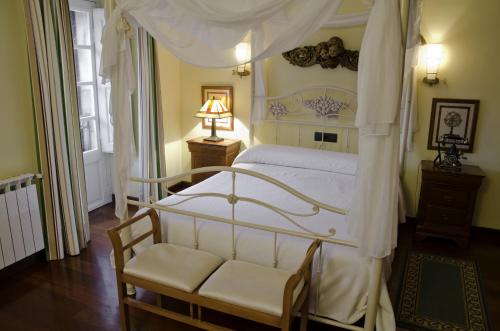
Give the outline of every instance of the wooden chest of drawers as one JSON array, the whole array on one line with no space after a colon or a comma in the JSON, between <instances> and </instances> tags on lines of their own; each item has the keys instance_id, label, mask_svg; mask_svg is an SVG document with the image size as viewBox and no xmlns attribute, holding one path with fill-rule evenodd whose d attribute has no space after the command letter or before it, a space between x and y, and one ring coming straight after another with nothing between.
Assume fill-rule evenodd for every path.
<instances>
[{"instance_id":1,"label":"wooden chest of drawers","mask_svg":"<svg viewBox=\"0 0 500 331\"><path fill-rule=\"evenodd\" d=\"M240 140L225 139L220 142L214 142L204 141L202 137L193 139L187 141L189 150L191 153L191 169L210 166L230 166L240 151ZM213 175L215 173L204 173L200 174L192 175L192 183L195 184Z\"/></svg>"},{"instance_id":2,"label":"wooden chest of drawers","mask_svg":"<svg viewBox=\"0 0 500 331\"><path fill-rule=\"evenodd\" d=\"M417 238L422 239L428 236L435 236L442 237L454 240L461 246L467 246L469 241L470 229L473 217L477 192L485 175L478 166L464 165L460 171L454 171L435 168L432 161L422 161L422 181L417 219Z\"/></svg>"}]
</instances>

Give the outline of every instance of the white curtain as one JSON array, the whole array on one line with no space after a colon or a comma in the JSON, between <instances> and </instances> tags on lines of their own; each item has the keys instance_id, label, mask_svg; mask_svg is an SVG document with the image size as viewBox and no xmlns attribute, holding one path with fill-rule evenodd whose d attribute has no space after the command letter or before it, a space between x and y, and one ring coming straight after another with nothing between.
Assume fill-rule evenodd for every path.
<instances>
[{"instance_id":1,"label":"white curtain","mask_svg":"<svg viewBox=\"0 0 500 331\"><path fill-rule=\"evenodd\" d=\"M131 22L135 21L142 26L160 43L171 50L177 57L190 64L208 67L232 67L238 64L234 56L234 46L245 39L249 41L251 30L258 30L263 34L263 48L254 50L252 60L262 59L283 51L293 48L331 19L342 1L338 0L226 0L218 1L196 0L125 0L119 2L108 23L111 28L119 25L123 14ZM105 34L105 42L112 44L119 45L121 37L109 28ZM116 57L110 46L105 60L105 70L108 64L112 64Z\"/></svg>"},{"instance_id":2,"label":"white curtain","mask_svg":"<svg viewBox=\"0 0 500 331\"><path fill-rule=\"evenodd\" d=\"M400 9L398 0L379 0L374 2L360 50L358 77L358 109L355 123L359 130L359 161L354 198L349 216L351 233L357 237L359 245L359 253L364 256L382 258L391 254L397 243L398 193L399 109L402 62L403 57L402 44Z\"/></svg>"},{"instance_id":3,"label":"white curtain","mask_svg":"<svg viewBox=\"0 0 500 331\"><path fill-rule=\"evenodd\" d=\"M420 37L420 25L422 10L422 0L415 0L410 2L407 37L402 97L401 106L401 143L399 157L402 172L404 168L404 164L405 151L413 151L413 135L418 129L417 96L417 85L416 68L418 64Z\"/></svg>"},{"instance_id":4,"label":"white curtain","mask_svg":"<svg viewBox=\"0 0 500 331\"><path fill-rule=\"evenodd\" d=\"M416 68L418 64L420 37L420 25L422 10L422 0L414 0L409 3L407 38L406 43L403 84L401 100L400 121L400 137L399 160L400 190L399 188L399 205L398 209L399 215L399 222L403 224L406 220L407 210L407 205L402 182L404 174L405 164L404 164L406 152L413 150L413 137L418 128L417 97L417 81Z\"/></svg>"}]
</instances>

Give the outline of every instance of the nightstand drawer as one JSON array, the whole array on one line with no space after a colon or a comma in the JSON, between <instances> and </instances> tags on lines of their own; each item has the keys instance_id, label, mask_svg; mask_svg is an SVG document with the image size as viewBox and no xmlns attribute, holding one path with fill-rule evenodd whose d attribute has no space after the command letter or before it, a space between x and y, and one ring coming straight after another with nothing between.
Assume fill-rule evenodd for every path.
<instances>
[{"instance_id":1,"label":"nightstand drawer","mask_svg":"<svg viewBox=\"0 0 500 331\"><path fill-rule=\"evenodd\" d=\"M463 247L467 245L470 234L470 228L472 223L477 193L485 174L479 167L471 165L462 165L461 169L457 170L446 169L435 167L433 162L425 159L422 163L422 181L420 195L419 208L417 216L418 221L416 234L418 238L422 239L428 236L435 236L442 237L454 240Z\"/></svg>"},{"instance_id":2,"label":"nightstand drawer","mask_svg":"<svg viewBox=\"0 0 500 331\"><path fill-rule=\"evenodd\" d=\"M463 226L468 224L467 214L466 210L451 208L444 207L433 205L428 205L426 208L426 213L425 222L437 224L449 225L454 226Z\"/></svg>"},{"instance_id":3,"label":"nightstand drawer","mask_svg":"<svg viewBox=\"0 0 500 331\"><path fill-rule=\"evenodd\" d=\"M432 183L429 188L429 200L433 202L433 204L437 204L445 206L460 208L464 208L468 204L469 200L469 192L462 189L440 184L436 184Z\"/></svg>"},{"instance_id":4,"label":"nightstand drawer","mask_svg":"<svg viewBox=\"0 0 500 331\"><path fill-rule=\"evenodd\" d=\"M192 157L192 167L193 169L198 168L212 166L226 166L225 157L225 155L199 155L193 154Z\"/></svg>"}]
</instances>

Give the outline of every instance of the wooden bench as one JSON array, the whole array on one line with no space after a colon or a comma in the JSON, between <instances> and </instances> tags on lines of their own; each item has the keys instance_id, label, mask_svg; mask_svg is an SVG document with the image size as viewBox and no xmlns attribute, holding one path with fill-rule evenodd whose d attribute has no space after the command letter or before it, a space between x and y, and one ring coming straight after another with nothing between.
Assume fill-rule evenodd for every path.
<instances>
[{"instance_id":1,"label":"wooden bench","mask_svg":"<svg viewBox=\"0 0 500 331\"><path fill-rule=\"evenodd\" d=\"M122 331L130 330L129 307L137 308L206 330L230 330L202 319L202 308L207 308L280 328L282 330L289 330L295 313L301 311L301 331L307 330L307 318L313 256L321 242L317 240L311 244L299 269L295 272L263 266L241 261L231 260L224 262L222 258L207 252L161 242L161 228L158 214L152 209L145 213L137 216L108 231L114 250L119 305ZM144 302L126 295L126 283L142 288L160 295L177 299L190 304L190 315L186 315ZM151 221L151 230L124 244L120 236L120 231L148 216ZM152 235L154 244L127 262L124 261L124 251L130 248ZM196 317L194 306L198 306Z\"/></svg>"}]
</instances>

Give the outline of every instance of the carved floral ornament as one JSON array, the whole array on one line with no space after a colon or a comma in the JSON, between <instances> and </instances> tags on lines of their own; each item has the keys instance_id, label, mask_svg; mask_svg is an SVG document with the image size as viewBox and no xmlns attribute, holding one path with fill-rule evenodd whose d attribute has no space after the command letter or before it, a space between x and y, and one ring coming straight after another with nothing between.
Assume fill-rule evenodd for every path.
<instances>
[{"instance_id":1,"label":"carved floral ornament","mask_svg":"<svg viewBox=\"0 0 500 331\"><path fill-rule=\"evenodd\" d=\"M313 99L306 100L303 102L304 106L314 111L318 117L337 116L340 112L348 107L347 103L340 101L336 100L329 96L320 96Z\"/></svg>"},{"instance_id":2,"label":"carved floral ornament","mask_svg":"<svg viewBox=\"0 0 500 331\"><path fill-rule=\"evenodd\" d=\"M270 105L268 111L277 119L284 115L288 114L288 110L286 106L278 101L273 101Z\"/></svg>"},{"instance_id":3,"label":"carved floral ornament","mask_svg":"<svg viewBox=\"0 0 500 331\"><path fill-rule=\"evenodd\" d=\"M359 51L345 49L341 38L334 36L325 42L321 42L314 46L310 46L298 47L292 50L282 53L283 57L293 65L296 65L302 67L309 67L318 64L323 68L327 68L334 69L339 65L353 71L358 71L358 65Z\"/></svg>"},{"instance_id":4,"label":"carved floral ornament","mask_svg":"<svg viewBox=\"0 0 500 331\"><path fill-rule=\"evenodd\" d=\"M343 101L336 100L329 96L319 96L319 97L312 99L305 100L302 102L303 106L313 111L317 117L322 117L337 116L340 112L348 108L348 104ZM278 101L273 101L268 108L269 113L271 113L275 119L279 119L280 117L288 114L288 110L285 105Z\"/></svg>"}]
</instances>

